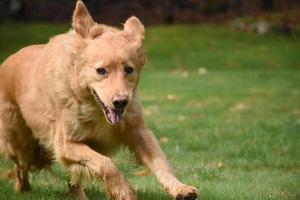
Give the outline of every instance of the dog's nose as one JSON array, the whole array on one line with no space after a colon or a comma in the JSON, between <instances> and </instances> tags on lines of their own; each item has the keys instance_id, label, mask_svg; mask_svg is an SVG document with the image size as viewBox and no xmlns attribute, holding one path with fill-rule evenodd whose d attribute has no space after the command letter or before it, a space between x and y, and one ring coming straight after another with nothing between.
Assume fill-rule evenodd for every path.
<instances>
[{"instance_id":1,"label":"dog's nose","mask_svg":"<svg viewBox=\"0 0 300 200\"><path fill-rule=\"evenodd\" d=\"M116 109L123 109L128 103L128 98L125 96L114 96L112 100L113 104Z\"/></svg>"}]
</instances>

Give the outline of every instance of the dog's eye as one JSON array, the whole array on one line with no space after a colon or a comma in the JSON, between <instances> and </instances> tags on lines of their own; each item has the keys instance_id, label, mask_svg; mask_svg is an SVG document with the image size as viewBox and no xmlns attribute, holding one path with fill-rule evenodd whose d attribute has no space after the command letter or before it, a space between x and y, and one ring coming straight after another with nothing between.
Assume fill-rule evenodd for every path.
<instances>
[{"instance_id":1,"label":"dog's eye","mask_svg":"<svg viewBox=\"0 0 300 200\"><path fill-rule=\"evenodd\" d=\"M96 69L97 73L101 75L105 75L107 72L105 68L101 67L100 67Z\"/></svg>"},{"instance_id":2,"label":"dog's eye","mask_svg":"<svg viewBox=\"0 0 300 200\"><path fill-rule=\"evenodd\" d=\"M126 65L124 69L125 73L128 74L132 74L134 72L134 68L130 66Z\"/></svg>"}]
</instances>

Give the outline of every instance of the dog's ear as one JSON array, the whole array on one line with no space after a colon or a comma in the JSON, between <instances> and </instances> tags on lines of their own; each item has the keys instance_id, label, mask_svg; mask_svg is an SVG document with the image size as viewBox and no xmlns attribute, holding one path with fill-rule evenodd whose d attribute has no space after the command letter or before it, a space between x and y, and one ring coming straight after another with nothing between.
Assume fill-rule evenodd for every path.
<instances>
[{"instance_id":1,"label":"dog's ear","mask_svg":"<svg viewBox=\"0 0 300 200\"><path fill-rule=\"evenodd\" d=\"M133 16L128 19L127 20L124 25L124 31L130 35L132 37L138 42L142 44L143 41L145 36L145 30L144 26L140 21L138 18Z\"/></svg>"},{"instance_id":2,"label":"dog's ear","mask_svg":"<svg viewBox=\"0 0 300 200\"><path fill-rule=\"evenodd\" d=\"M91 28L95 25L95 23L92 18L84 3L80 0L78 0L73 14L72 25L73 28L76 32L78 34L84 38L89 37L89 33Z\"/></svg>"}]
</instances>

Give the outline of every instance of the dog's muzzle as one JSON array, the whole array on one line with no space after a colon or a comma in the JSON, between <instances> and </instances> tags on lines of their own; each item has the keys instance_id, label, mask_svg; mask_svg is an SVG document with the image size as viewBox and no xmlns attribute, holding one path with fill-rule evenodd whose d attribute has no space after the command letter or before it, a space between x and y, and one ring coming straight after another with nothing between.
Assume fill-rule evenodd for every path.
<instances>
[{"instance_id":1,"label":"dog's muzzle","mask_svg":"<svg viewBox=\"0 0 300 200\"><path fill-rule=\"evenodd\" d=\"M108 123L113 124L113 125L118 123L122 120L122 116L125 108L128 102L128 99L123 97L122 98L118 97L113 98L113 104L115 108L111 108L111 107L105 105L103 101L101 100L99 96L95 90L91 88L91 92L98 105L102 110Z\"/></svg>"}]
</instances>

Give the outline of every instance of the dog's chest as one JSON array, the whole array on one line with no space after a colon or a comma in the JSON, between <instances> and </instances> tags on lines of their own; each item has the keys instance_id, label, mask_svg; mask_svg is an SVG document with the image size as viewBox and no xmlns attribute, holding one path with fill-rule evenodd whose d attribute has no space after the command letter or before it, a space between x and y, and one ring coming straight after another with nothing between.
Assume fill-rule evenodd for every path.
<instances>
[{"instance_id":1,"label":"dog's chest","mask_svg":"<svg viewBox=\"0 0 300 200\"><path fill-rule=\"evenodd\" d=\"M78 123L79 121L78 131L76 131L80 141L86 141L93 144L96 148L106 150L116 147L118 143L118 139L117 139L115 131L115 127L112 126L107 123L105 118L102 113L102 109L101 111L100 108L93 106L95 105L87 104L83 104L79 106Z\"/></svg>"}]
</instances>

